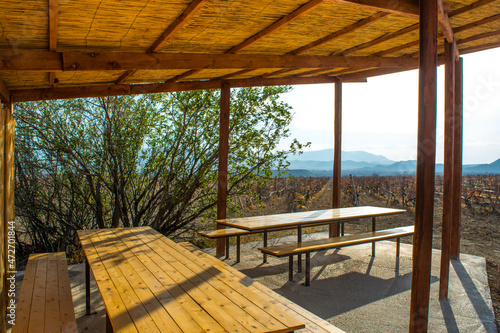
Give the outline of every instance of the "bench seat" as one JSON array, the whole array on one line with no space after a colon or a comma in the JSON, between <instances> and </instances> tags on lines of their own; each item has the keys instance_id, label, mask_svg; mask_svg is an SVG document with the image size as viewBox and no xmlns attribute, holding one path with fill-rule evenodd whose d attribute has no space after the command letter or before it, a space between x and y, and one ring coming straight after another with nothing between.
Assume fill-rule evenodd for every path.
<instances>
[{"instance_id":1,"label":"bench seat","mask_svg":"<svg viewBox=\"0 0 500 333\"><path fill-rule=\"evenodd\" d=\"M220 271L229 278L236 279L242 283L255 291L266 295L273 299L272 303L298 319L307 326L303 329L297 330L294 332L305 333L342 333L343 331L325 320L306 310L284 297L278 294L272 290L242 273L236 269L226 264L217 261L217 259L207 254L189 242L177 243L195 254L215 264Z\"/></svg>"},{"instance_id":2,"label":"bench seat","mask_svg":"<svg viewBox=\"0 0 500 333\"><path fill-rule=\"evenodd\" d=\"M58 253L53 253L31 254L26 267L17 304L16 319L16 323L12 328L12 333L31 332L67 332L76 333L77 329L66 257L62 251Z\"/></svg>"},{"instance_id":3,"label":"bench seat","mask_svg":"<svg viewBox=\"0 0 500 333\"><path fill-rule=\"evenodd\" d=\"M306 254L306 286L310 285L310 253L325 250L356 245L373 242L397 238L397 243L396 256L399 257L400 241L400 237L413 235L414 231L414 226L401 227L345 236L305 241L292 244L287 244L258 248L264 253L278 257L289 256L289 279L293 280L293 255Z\"/></svg>"},{"instance_id":4,"label":"bench seat","mask_svg":"<svg viewBox=\"0 0 500 333\"><path fill-rule=\"evenodd\" d=\"M236 262L240 262L241 239L241 235L245 235L252 234L253 232L241 229L235 228L225 228L223 229L212 230L206 231L199 231L198 234L211 239L225 238L226 248L226 259L230 258L229 257L229 237L236 236L237 238L237 257Z\"/></svg>"}]
</instances>

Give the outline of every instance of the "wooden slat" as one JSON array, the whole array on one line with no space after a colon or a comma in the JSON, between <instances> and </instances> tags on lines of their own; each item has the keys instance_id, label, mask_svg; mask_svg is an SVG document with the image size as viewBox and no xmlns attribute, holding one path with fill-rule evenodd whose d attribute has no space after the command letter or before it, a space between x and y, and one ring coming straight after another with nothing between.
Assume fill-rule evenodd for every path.
<instances>
[{"instance_id":1,"label":"wooden slat","mask_svg":"<svg viewBox=\"0 0 500 333\"><path fill-rule=\"evenodd\" d=\"M151 53L158 52L165 43L178 31L187 24L192 17L200 10L207 1L208 0L193 0L189 5L167 28L157 40L153 44L148 51Z\"/></svg>"},{"instance_id":2,"label":"wooden slat","mask_svg":"<svg viewBox=\"0 0 500 333\"><path fill-rule=\"evenodd\" d=\"M405 0L392 1L388 0L328 0L330 1L342 4L356 7L369 9L383 11L393 14L418 18L419 16L419 1Z\"/></svg>"},{"instance_id":3,"label":"wooden slat","mask_svg":"<svg viewBox=\"0 0 500 333\"><path fill-rule=\"evenodd\" d=\"M200 231L197 233L205 237L212 238L230 237L231 236L250 234L250 232L245 230L234 228L225 228L227 229L222 229L206 231Z\"/></svg>"},{"instance_id":4,"label":"wooden slat","mask_svg":"<svg viewBox=\"0 0 500 333\"><path fill-rule=\"evenodd\" d=\"M23 332L28 332L30 314L31 308L31 302L33 298L34 287L37 270L38 260L28 260L25 270L20 292L17 302L16 317L16 324L12 328L12 333ZM36 258L40 256L36 254L31 254L29 258Z\"/></svg>"},{"instance_id":5,"label":"wooden slat","mask_svg":"<svg viewBox=\"0 0 500 333\"><path fill-rule=\"evenodd\" d=\"M396 228L376 231L339 237L335 237L324 239L305 241L293 244L286 244L259 248L262 252L279 257L329 249L337 247L344 247L385 240L400 237L409 236L414 233L414 226L407 226Z\"/></svg>"},{"instance_id":6,"label":"wooden slat","mask_svg":"<svg viewBox=\"0 0 500 333\"><path fill-rule=\"evenodd\" d=\"M67 333L72 332L77 332L76 320L75 315L74 306L72 300L72 295L67 263L65 254L62 252L55 254L57 261L57 271L58 279L59 309L60 313L59 315L61 323L61 332Z\"/></svg>"},{"instance_id":7,"label":"wooden slat","mask_svg":"<svg viewBox=\"0 0 500 333\"><path fill-rule=\"evenodd\" d=\"M56 332L60 331L60 323L59 302L58 271L57 267L58 265L56 257L53 255L48 255L46 267L47 270L46 285L42 287L45 291L45 312L44 316L45 322L43 332ZM39 330L42 328L38 325L37 330Z\"/></svg>"},{"instance_id":8,"label":"wooden slat","mask_svg":"<svg viewBox=\"0 0 500 333\"><path fill-rule=\"evenodd\" d=\"M249 38L243 42L233 47L225 53L236 53L251 45L256 42L265 37L289 23L314 9L320 5L325 1L323 0L311 0L297 9L291 13L285 16L279 20L263 30Z\"/></svg>"},{"instance_id":9,"label":"wooden slat","mask_svg":"<svg viewBox=\"0 0 500 333\"><path fill-rule=\"evenodd\" d=\"M191 270L197 274L202 274L206 277L205 281L226 291L230 294L233 301L237 302L242 307L251 311L252 316L266 325L270 331L276 332L287 331L286 327L278 323L281 321L295 323L295 328L304 327L298 321L282 312L275 310L268 299L252 292L248 291L247 287L235 280L227 279L219 269L214 270L203 260L201 260L189 252L179 250L177 246L171 248L169 244L173 244L172 241L165 239L159 234L150 231L152 239L156 239L159 247L165 250L172 255L172 250L176 251L175 257L184 257L183 261ZM274 319L268 316L271 315ZM223 266L223 263L219 261Z\"/></svg>"},{"instance_id":10,"label":"wooden slat","mask_svg":"<svg viewBox=\"0 0 500 333\"><path fill-rule=\"evenodd\" d=\"M418 129L416 196L415 219L415 231L413 243L413 261L409 332L427 332L431 266L434 194L436 135L437 65L437 20L438 12L436 0L420 0L420 17L419 96Z\"/></svg>"}]
</instances>

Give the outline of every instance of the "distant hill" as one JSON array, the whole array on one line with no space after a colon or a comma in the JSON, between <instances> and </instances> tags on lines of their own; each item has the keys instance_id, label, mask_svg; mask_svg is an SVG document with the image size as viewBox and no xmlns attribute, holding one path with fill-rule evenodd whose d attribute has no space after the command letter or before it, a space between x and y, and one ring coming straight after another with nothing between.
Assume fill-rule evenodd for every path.
<instances>
[{"instance_id":1,"label":"distant hill","mask_svg":"<svg viewBox=\"0 0 500 333\"><path fill-rule=\"evenodd\" d=\"M342 175L346 175L351 174L360 176L381 175L400 175L405 174L416 175L416 160L394 162L383 156L361 151L354 152L342 152L341 171ZM310 177L331 176L333 168L333 149L325 149L325 150L306 152L298 156L289 156L288 159L290 163L289 174L299 177ZM462 170L463 174L500 174L500 159L488 164L463 165ZM436 164L436 174L443 174L443 164Z\"/></svg>"}]
</instances>

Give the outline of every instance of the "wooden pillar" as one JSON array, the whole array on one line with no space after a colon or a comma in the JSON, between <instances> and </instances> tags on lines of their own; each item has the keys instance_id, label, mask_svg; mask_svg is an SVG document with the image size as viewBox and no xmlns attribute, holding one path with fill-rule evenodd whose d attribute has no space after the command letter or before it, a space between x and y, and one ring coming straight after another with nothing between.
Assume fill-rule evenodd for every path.
<instances>
[{"instance_id":1,"label":"wooden pillar","mask_svg":"<svg viewBox=\"0 0 500 333\"><path fill-rule=\"evenodd\" d=\"M341 148L342 126L342 82L336 82L335 85L334 119L334 153L333 176L333 186L332 208L340 208L341 198ZM329 236L334 237L339 236L339 224L331 224L329 228Z\"/></svg>"},{"instance_id":2,"label":"wooden pillar","mask_svg":"<svg viewBox=\"0 0 500 333\"><path fill-rule=\"evenodd\" d=\"M6 252L7 239L4 207L5 193L5 184L4 180L5 164L4 145L0 143L0 245L1 243L0 250L0 313L6 314L7 298L7 291L5 286L7 285L6 277L7 273L6 265L7 261ZM6 111L0 101L0 142L5 142L5 115ZM0 318L0 332L6 332L6 316L2 315Z\"/></svg>"},{"instance_id":3,"label":"wooden pillar","mask_svg":"<svg viewBox=\"0 0 500 333\"><path fill-rule=\"evenodd\" d=\"M452 259L458 259L460 251L461 208L462 163L462 149L463 137L462 138L463 123L463 57L456 60L455 69L455 95L454 120L453 126L454 130L453 141L453 186L452 191L453 193L452 200L451 233L451 241L450 250Z\"/></svg>"},{"instance_id":4,"label":"wooden pillar","mask_svg":"<svg viewBox=\"0 0 500 333\"><path fill-rule=\"evenodd\" d=\"M427 332L431 266L434 196L436 133L436 99L437 91L436 85L437 69L437 19L438 11L437 0L420 0L420 28L419 81L418 132L417 156L415 224L415 231L413 241L413 261L409 332Z\"/></svg>"},{"instance_id":5,"label":"wooden pillar","mask_svg":"<svg viewBox=\"0 0 500 333\"><path fill-rule=\"evenodd\" d=\"M443 182L443 193L442 230L441 255L439 294L439 299L447 299L448 295L449 270L451 239L451 228L453 185L453 134L454 130L453 121L455 101L454 92L455 94L455 50L454 43L450 43L445 40L445 50L444 54L445 62L445 69L444 73L445 85L445 93L444 97L445 101L444 114L444 159Z\"/></svg>"},{"instance_id":6,"label":"wooden pillar","mask_svg":"<svg viewBox=\"0 0 500 333\"><path fill-rule=\"evenodd\" d=\"M221 87L220 110L219 146L218 184L217 219L225 219L227 210L227 185L228 163L229 139L229 129L230 107L230 88L229 83L223 82ZM217 255L225 255L225 245L224 238L219 238L217 241L217 250L216 248ZM226 227L225 226L217 225L218 230Z\"/></svg>"}]
</instances>

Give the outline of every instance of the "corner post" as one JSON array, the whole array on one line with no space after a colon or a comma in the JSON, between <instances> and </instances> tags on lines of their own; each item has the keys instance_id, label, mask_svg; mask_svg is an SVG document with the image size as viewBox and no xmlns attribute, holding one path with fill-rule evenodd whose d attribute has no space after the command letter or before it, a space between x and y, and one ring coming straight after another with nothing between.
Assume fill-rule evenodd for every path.
<instances>
[{"instance_id":1,"label":"corner post","mask_svg":"<svg viewBox=\"0 0 500 333\"><path fill-rule=\"evenodd\" d=\"M445 40L445 50L444 54L445 62L445 72L444 70L445 88L444 129L444 159L443 182L443 200L441 256L439 294L439 299L448 299L449 272L450 251L451 243L451 228L453 185L453 136L454 128L453 124L454 120L455 92L455 50L454 43L450 43Z\"/></svg>"},{"instance_id":2,"label":"corner post","mask_svg":"<svg viewBox=\"0 0 500 333\"><path fill-rule=\"evenodd\" d=\"M227 187L228 163L229 141L229 129L230 107L230 86L228 82L223 82L221 87L220 108L219 146L218 182L217 203L217 219L225 219L227 211ZM225 253L225 245L224 238L218 238L216 251L218 255L223 256ZM217 224L217 229L224 229L225 226Z\"/></svg>"},{"instance_id":3,"label":"corner post","mask_svg":"<svg viewBox=\"0 0 500 333\"><path fill-rule=\"evenodd\" d=\"M438 11L437 0L420 0L420 27L419 84L418 134L416 196L415 219L415 231L413 241L413 264L412 275L409 332L427 332L431 268L433 221L434 195L436 136L437 65L437 41Z\"/></svg>"},{"instance_id":4,"label":"corner post","mask_svg":"<svg viewBox=\"0 0 500 333\"><path fill-rule=\"evenodd\" d=\"M340 208L341 202L341 188L340 190L341 182L341 148L342 126L342 83L338 80L335 84L334 121L334 153L333 176L333 186L332 208ZM335 237L339 236L339 223L329 225L329 237Z\"/></svg>"}]
</instances>

